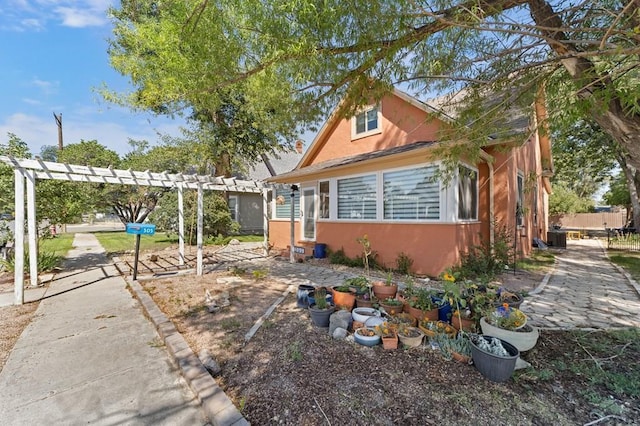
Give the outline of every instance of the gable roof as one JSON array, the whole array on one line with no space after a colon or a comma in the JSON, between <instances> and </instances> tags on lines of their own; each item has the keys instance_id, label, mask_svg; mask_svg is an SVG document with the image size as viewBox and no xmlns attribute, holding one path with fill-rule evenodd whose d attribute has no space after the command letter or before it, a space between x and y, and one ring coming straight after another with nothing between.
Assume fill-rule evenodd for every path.
<instances>
[{"instance_id":1,"label":"gable roof","mask_svg":"<svg viewBox=\"0 0 640 426\"><path fill-rule=\"evenodd\" d=\"M305 166L322 147L320 141L324 140L327 133L331 132L335 126L344 118L340 113L341 109L339 104L332 112L321 128L298 164L299 169ZM448 121L454 119L446 113L402 91L396 88L394 88L391 94L400 98L410 104L427 113L436 114L441 118L443 118Z\"/></svg>"}]
</instances>

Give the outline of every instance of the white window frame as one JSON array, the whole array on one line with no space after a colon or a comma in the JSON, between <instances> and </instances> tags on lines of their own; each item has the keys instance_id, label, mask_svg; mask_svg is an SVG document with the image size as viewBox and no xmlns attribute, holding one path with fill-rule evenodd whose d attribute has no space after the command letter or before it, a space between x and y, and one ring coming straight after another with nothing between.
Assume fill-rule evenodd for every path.
<instances>
[{"instance_id":1,"label":"white window frame","mask_svg":"<svg viewBox=\"0 0 640 426\"><path fill-rule=\"evenodd\" d=\"M235 200L235 203L233 211L230 207L230 212L232 216L232 220L238 222L239 222L239 215L238 217L239 211L239 199L238 195L229 195L228 197L229 201L234 200Z\"/></svg>"},{"instance_id":2,"label":"white window frame","mask_svg":"<svg viewBox=\"0 0 640 426\"><path fill-rule=\"evenodd\" d=\"M439 179L436 183L438 187L438 208L439 206L438 218L412 219L389 219L385 218L384 201L384 175L386 174L408 170L433 167L439 170L440 164L435 162L433 163L428 163L384 170L380 171L379 187L381 188L378 199L380 200L378 213L380 217L385 223L390 222L408 222L413 223L434 222L441 221L444 205L442 194L442 183Z\"/></svg>"},{"instance_id":3,"label":"white window frame","mask_svg":"<svg viewBox=\"0 0 640 426\"><path fill-rule=\"evenodd\" d=\"M380 103L375 105L369 105L363 108L355 115L351 119L351 140L355 140L369 136L382 133L382 107ZM373 129L366 128L368 122L366 119L366 114L374 109L377 109L377 127ZM357 117L363 114L365 115L365 131L358 133L357 130Z\"/></svg>"},{"instance_id":4,"label":"white window frame","mask_svg":"<svg viewBox=\"0 0 640 426\"><path fill-rule=\"evenodd\" d=\"M318 210L318 220L327 220L331 218L332 199L332 195L331 180L322 180L318 182L317 194L318 200L317 212ZM326 203L327 203L326 216L323 213L323 196L324 194L321 190L321 184L327 184L328 188Z\"/></svg>"},{"instance_id":5,"label":"white window frame","mask_svg":"<svg viewBox=\"0 0 640 426\"><path fill-rule=\"evenodd\" d=\"M380 219L380 209L379 202L381 197L380 192L380 178L381 172L377 171L378 172L371 172L353 175L343 176L335 179L336 185L335 198L336 212L335 219L341 221L355 221L360 222L364 221L369 222L376 221ZM356 178L364 176L374 176L376 181L376 213L375 218L340 218L338 213L339 209L339 192L338 181L343 180Z\"/></svg>"},{"instance_id":6,"label":"white window frame","mask_svg":"<svg viewBox=\"0 0 640 426\"><path fill-rule=\"evenodd\" d=\"M478 221L479 213L479 172L478 168L469 165L465 163L460 163L458 166L458 174L456 178L455 192L456 198L456 220L459 222L474 222ZM465 168L475 173L476 174L475 197L475 210L472 218L460 218L460 206L462 202L459 195L460 187L461 183L460 178L460 168Z\"/></svg>"},{"instance_id":7,"label":"white window frame","mask_svg":"<svg viewBox=\"0 0 640 426\"><path fill-rule=\"evenodd\" d=\"M280 220L283 221L290 220L290 205L287 211L288 212L286 217L277 217L278 206L277 201L278 194L276 188L271 192L273 193L271 203L271 219L276 221ZM295 199L294 201L294 220L298 222L300 215L300 190L295 191L295 198L298 202L298 206L295 210ZM290 188L286 188L286 194L282 194L285 198L285 204L291 201L291 192ZM297 187L300 188L300 185Z\"/></svg>"}]
</instances>

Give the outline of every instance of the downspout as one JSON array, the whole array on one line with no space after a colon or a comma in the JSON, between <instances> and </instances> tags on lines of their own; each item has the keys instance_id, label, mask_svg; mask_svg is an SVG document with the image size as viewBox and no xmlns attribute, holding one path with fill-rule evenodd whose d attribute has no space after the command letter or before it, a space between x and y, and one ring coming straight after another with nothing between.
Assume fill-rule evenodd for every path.
<instances>
[{"instance_id":1,"label":"downspout","mask_svg":"<svg viewBox=\"0 0 640 426\"><path fill-rule=\"evenodd\" d=\"M495 240L495 227L494 200L494 169L493 164L494 158L489 154L483 150L480 150L480 157L486 161L488 167L489 173L489 238L490 246L493 247Z\"/></svg>"}]
</instances>

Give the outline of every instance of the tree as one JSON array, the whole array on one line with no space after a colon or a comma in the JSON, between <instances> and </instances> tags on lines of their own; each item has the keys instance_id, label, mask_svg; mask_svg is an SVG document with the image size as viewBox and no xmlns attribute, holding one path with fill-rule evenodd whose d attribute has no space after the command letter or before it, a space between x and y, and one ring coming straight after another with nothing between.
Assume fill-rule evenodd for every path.
<instances>
[{"instance_id":1,"label":"tree","mask_svg":"<svg viewBox=\"0 0 640 426\"><path fill-rule=\"evenodd\" d=\"M221 89L230 90L242 85L245 100L259 112L271 111L288 122L312 123L322 110L336 105L342 98L341 113L351 116L359 105L379 99L396 85L404 85L416 94L445 93L465 88L464 103L457 105L459 117L457 131L447 134L447 138L485 144L489 136L514 137L504 129L516 106L529 106L540 87L546 84L552 120L559 109L568 117L593 119L628 156L629 164L640 170L640 117L638 56L640 52L640 0L611 1L599 0L568 1L518 0L445 1L417 2L412 0L324 1L271 2L254 0L204 1L199 0L158 2L150 0L123 1L120 9L113 9L114 35L109 52L113 67L130 78L137 91L120 96L105 91L106 98L139 108L172 111L187 107L212 111L223 104Z\"/></svg>"},{"instance_id":2,"label":"tree","mask_svg":"<svg viewBox=\"0 0 640 426\"><path fill-rule=\"evenodd\" d=\"M616 164L616 158L614 149L615 145L609 135L603 132L597 124L588 120L579 120L573 125L559 128L553 134L553 142L552 147L554 168L553 185L560 184L576 193L581 198L591 198L607 181Z\"/></svg>"},{"instance_id":3,"label":"tree","mask_svg":"<svg viewBox=\"0 0 640 426\"><path fill-rule=\"evenodd\" d=\"M594 207L594 201L590 199L581 197L574 191L561 184L554 186L554 190L549 199L549 214L581 213L592 212Z\"/></svg>"},{"instance_id":4,"label":"tree","mask_svg":"<svg viewBox=\"0 0 640 426\"><path fill-rule=\"evenodd\" d=\"M13 168L3 163L0 163L0 213L10 212L14 211L14 195L15 181ZM0 144L0 155L7 156L11 156L17 158L32 158L26 143L13 133L7 133L8 141L4 144Z\"/></svg>"}]
</instances>

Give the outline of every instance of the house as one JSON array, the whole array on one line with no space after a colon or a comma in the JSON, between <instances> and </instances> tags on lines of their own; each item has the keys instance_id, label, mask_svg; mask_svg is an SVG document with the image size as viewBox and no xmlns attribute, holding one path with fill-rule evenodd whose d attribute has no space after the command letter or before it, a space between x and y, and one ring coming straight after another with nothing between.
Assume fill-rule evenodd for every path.
<instances>
[{"instance_id":1,"label":"house","mask_svg":"<svg viewBox=\"0 0 640 426\"><path fill-rule=\"evenodd\" d=\"M550 140L546 135L535 131L545 114L544 100L537 102L531 114L530 133L508 141L491 141L482 149L479 163L462 158L453 179L445 183L436 174L442 163L433 150L439 146L438 132L447 123L434 116L434 108L396 89L377 103L364 107L353 118L345 119L335 113L328 119L295 168L266 180L271 183L298 184L300 196L295 228L294 245L304 247L307 255L312 254L315 244L326 244L329 250L344 249L346 255L353 258L363 253L357 239L366 234L379 263L394 269L399 256L408 255L413 261L412 271L418 275L437 276L448 267L458 263L469 247L494 239L502 226L511 231L512 240L521 256L527 256L532 249L532 238L546 239L548 207L552 169ZM272 199L268 241L276 248L286 248L290 243L290 190L282 189Z\"/></svg>"},{"instance_id":2,"label":"house","mask_svg":"<svg viewBox=\"0 0 640 426\"><path fill-rule=\"evenodd\" d=\"M228 203L232 219L240 224L240 233L245 234L262 234L264 229L263 198L262 194L252 193L240 193L228 192ZM262 161L248 167L248 171L246 176L235 176L242 179L256 181L262 181L278 174L292 170L298 163L302 157L304 149L304 143L298 139L295 144L295 150L276 154L262 155ZM290 217L290 213L286 214Z\"/></svg>"}]
</instances>

